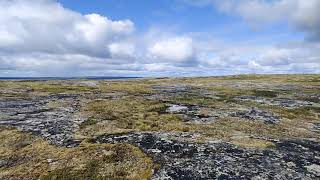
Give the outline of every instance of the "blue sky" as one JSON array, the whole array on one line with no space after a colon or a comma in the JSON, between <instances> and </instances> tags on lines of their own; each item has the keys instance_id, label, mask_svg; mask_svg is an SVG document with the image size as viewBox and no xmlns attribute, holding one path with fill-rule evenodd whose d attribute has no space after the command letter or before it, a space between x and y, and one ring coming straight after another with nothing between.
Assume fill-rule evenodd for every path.
<instances>
[{"instance_id":1,"label":"blue sky","mask_svg":"<svg viewBox=\"0 0 320 180\"><path fill-rule=\"evenodd\" d=\"M141 0L137 1L125 0L24 0L0 0L0 23L4 25L0 30L0 76L152 76L202 76L253 73L320 73L320 19L317 12L320 7L320 0L279 0L275 1L265 0L227 0L223 1L215 0L163 0L159 1Z\"/></svg>"},{"instance_id":2,"label":"blue sky","mask_svg":"<svg viewBox=\"0 0 320 180\"><path fill-rule=\"evenodd\" d=\"M162 0L157 2L148 0L131 1L127 0L97 0L89 1L67 0L59 0L66 7L85 14L94 13L98 13L116 20L129 19L135 22L136 26L139 30L146 31L151 26L157 25L170 26L177 26L187 31L207 31L211 30L217 26L223 25L227 23L233 23L233 18L225 16L213 10L212 7L207 6L203 7L197 7L189 5L181 1L169 0Z\"/></svg>"},{"instance_id":3,"label":"blue sky","mask_svg":"<svg viewBox=\"0 0 320 180\"><path fill-rule=\"evenodd\" d=\"M155 3L154 1L146 0L133 1L127 0L93 0L89 1L81 0L59 0L59 2L63 4L64 7L74 10L83 14L98 13L114 20L130 19L134 22L138 31L145 32L151 27L158 26L165 28L174 28L178 33L199 32L211 33L212 35L219 36L224 36L225 39L231 41L245 41L255 39L260 39L264 37L272 37L276 34L285 34L285 36L277 37L279 41L297 39L301 39L298 33L291 30L286 23L280 23L272 24L259 30L255 30L250 27L239 17L221 13L211 6L195 6L183 0L162 0ZM264 38L265 43L270 43L270 38Z\"/></svg>"}]
</instances>

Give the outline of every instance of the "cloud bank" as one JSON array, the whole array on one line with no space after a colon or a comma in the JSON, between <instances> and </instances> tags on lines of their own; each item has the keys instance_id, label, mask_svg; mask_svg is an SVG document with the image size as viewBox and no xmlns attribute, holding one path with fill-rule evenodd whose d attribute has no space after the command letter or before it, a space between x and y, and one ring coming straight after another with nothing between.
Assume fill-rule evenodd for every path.
<instances>
[{"instance_id":1,"label":"cloud bank","mask_svg":"<svg viewBox=\"0 0 320 180\"><path fill-rule=\"evenodd\" d=\"M236 15L240 16L248 22L254 25L259 25L267 23L279 22L284 21L289 23L293 27L299 30L307 33L308 39L313 40L320 40L320 19L319 17L320 1L316 0L273 0L269 1L265 0L244 0L240 1L232 0L227 0L223 1L213 0L212 3L216 7L221 11L225 13Z\"/></svg>"},{"instance_id":2,"label":"cloud bank","mask_svg":"<svg viewBox=\"0 0 320 180\"><path fill-rule=\"evenodd\" d=\"M214 37L209 39L197 37L194 32L186 32L182 33L168 32L164 29L157 30L164 33L154 33L152 29L145 33L139 33L135 23L128 19L114 20L99 14L83 14L66 8L54 0L1 0L0 5L0 76L88 76L92 75L137 76L168 76L205 75L219 75L241 73L319 73L320 55L320 19L317 15L317 11L320 7L320 2L316 0L281 0L277 1L245 0L241 1L229 0L224 1L208 0L198 0L197 6L211 5L223 13L241 17L250 24L258 25L285 21L298 31L306 33L306 41L293 43L265 45L224 43L222 37Z\"/></svg>"}]
</instances>

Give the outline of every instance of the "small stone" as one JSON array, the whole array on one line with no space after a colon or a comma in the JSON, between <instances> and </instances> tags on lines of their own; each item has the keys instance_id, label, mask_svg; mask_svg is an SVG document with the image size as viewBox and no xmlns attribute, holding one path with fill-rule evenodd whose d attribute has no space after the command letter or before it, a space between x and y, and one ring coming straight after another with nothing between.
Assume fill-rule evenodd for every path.
<instances>
[{"instance_id":1,"label":"small stone","mask_svg":"<svg viewBox=\"0 0 320 180\"><path fill-rule=\"evenodd\" d=\"M168 109L167 111L172 113L176 113L183 112L188 110L188 107L187 106L175 105L171 105Z\"/></svg>"},{"instance_id":2,"label":"small stone","mask_svg":"<svg viewBox=\"0 0 320 180\"><path fill-rule=\"evenodd\" d=\"M161 150L157 149L151 149L150 151L153 153L161 153Z\"/></svg>"}]
</instances>

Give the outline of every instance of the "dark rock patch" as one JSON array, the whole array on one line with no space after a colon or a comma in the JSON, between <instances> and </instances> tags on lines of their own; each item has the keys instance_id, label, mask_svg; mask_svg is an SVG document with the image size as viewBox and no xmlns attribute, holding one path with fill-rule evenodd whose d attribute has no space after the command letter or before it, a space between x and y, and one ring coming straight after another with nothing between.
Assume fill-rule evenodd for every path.
<instances>
[{"instance_id":1,"label":"dark rock patch","mask_svg":"<svg viewBox=\"0 0 320 180\"><path fill-rule=\"evenodd\" d=\"M153 90L156 90L156 93L150 94L145 96L146 99L159 100L163 102L173 103L172 102L172 98L190 97L194 97L210 99L216 99L220 98L216 96L213 92L209 91L204 88L195 87L195 86L180 85L176 85L174 86L152 86Z\"/></svg>"},{"instance_id":2,"label":"dark rock patch","mask_svg":"<svg viewBox=\"0 0 320 180\"><path fill-rule=\"evenodd\" d=\"M212 123L219 119L222 119L228 117L238 117L249 120L261 121L268 124L275 124L280 122L280 117L277 115L271 112L265 111L255 108L249 109L251 110L230 109L228 110L224 109L208 108L196 106L178 105L173 105L171 104L165 112L177 114L183 117L186 121L194 123ZM204 110L207 113L203 113Z\"/></svg>"},{"instance_id":3,"label":"dark rock patch","mask_svg":"<svg viewBox=\"0 0 320 180\"><path fill-rule=\"evenodd\" d=\"M261 110L254 108L252 108L252 109L248 111L236 112L232 114L232 116L237 117L244 118L242 119L254 120L261 121L268 124L275 124L280 122L280 120L279 116L275 115L274 113Z\"/></svg>"},{"instance_id":4,"label":"dark rock patch","mask_svg":"<svg viewBox=\"0 0 320 180\"><path fill-rule=\"evenodd\" d=\"M219 110L211 108L206 108L197 106L185 105L177 105L171 104L166 111L168 113L172 113L180 115L184 120L193 123L211 123L220 118L227 117L228 115L228 113L221 110ZM201 113L201 109L205 109L209 112L205 113Z\"/></svg>"}]
</instances>

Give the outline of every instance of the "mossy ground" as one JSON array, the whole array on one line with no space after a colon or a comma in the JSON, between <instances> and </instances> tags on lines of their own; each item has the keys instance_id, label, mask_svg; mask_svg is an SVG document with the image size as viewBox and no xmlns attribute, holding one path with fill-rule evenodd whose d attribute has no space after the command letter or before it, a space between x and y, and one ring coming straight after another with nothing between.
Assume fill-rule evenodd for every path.
<instances>
[{"instance_id":1,"label":"mossy ground","mask_svg":"<svg viewBox=\"0 0 320 180\"><path fill-rule=\"evenodd\" d=\"M91 117L81 125L81 128L79 133L85 136L95 136L108 133L111 134L122 132L131 131L157 131L161 130L166 131L178 130L182 131L183 129L182 119L175 115L162 113L166 108L165 104L155 101L147 100L140 97L126 96L118 99L112 100L107 100L93 101L87 104L83 112L87 114Z\"/></svg>"}]
</instances>

